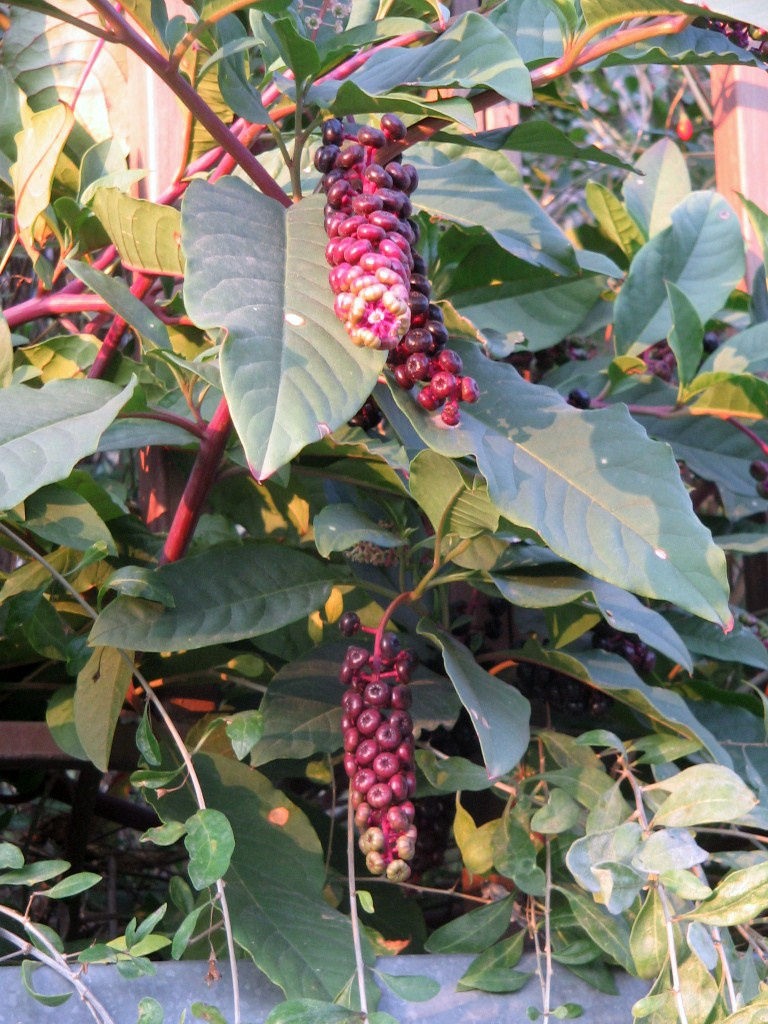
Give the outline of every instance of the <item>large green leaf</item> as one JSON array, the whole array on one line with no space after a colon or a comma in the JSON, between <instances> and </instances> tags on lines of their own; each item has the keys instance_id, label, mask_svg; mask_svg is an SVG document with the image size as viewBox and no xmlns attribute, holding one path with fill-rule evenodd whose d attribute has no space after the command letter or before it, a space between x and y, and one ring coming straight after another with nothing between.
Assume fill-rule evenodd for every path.
<instances>
[{"instance_id":1,"label":"large green leaf","mask_svg":"<svg viewBox=\"0 0 768 1024\"><path fill-rule=\"evenodd\" d=\"M763 68L764 64L755 49L749 50L740 47L720 32L692 26L678 33L654 37L610 54L601 63L602 67L640 64L733 65L738 64Z\"/></svg>"},{"instance_id":2,"label":"large green leaf","mask_svg":"<svg viewBox=\"0 0 768 1024\"><path fill-rule=\"evenodd\" d=\"M323 899L322 892L325 879L324 862L319 840L303 813L262 775L243 764L224 757L198 757L195 762L208 803L227 817L236 841L225 881L236 941L251 955L259 968L289 995L331 1001L353 980L355 969L350 922ZM195 810L188 795L178 791L160 800L159 811L166 820L183 820ZM367 961L370 957L370 948L364 935L363 945Z\"/></svg>"},{"instance_id":3,"label":"large green leaf","mask_svg":"<svg viewBox=\"0 0 768 1024\"><path fill-rule=\"evenodd\" d=\"M642 248L633 261L628 277L617 299L615 324L617 349L621 354L640 350L666 337L673 323L664 282L673 282L685 293L703 323L719 310L744 273L744 247L737 217L724 198L714 193L696 191L682 201L671 213L671 225L656 235Z\"/></svg>"},{"instance_id":4,"label":"large green leaf","mask_svg":"<svg viewBox=\"0 0 768 1024\"><path fill-rule=\"evenodd\" d=\"M180 248L180 215L176 209L133 198L115 188L97 188L92 201L93 209L119 252L124 265L134 270L178 276L183 276L184 266Z\"/></svg>"},{"instance_id":5,"label":"large green leaf","mask_svg":"<svg viewBox=\"0 0 768 1024\"><path fill-rule=\"evenodd\" d=\"M50 484L29 497L25 505L25 526L34 534L56 544L84 551L99 542L111 554L116 555L117 551L109 530L93 506L74 490L59 484Z\"/></svg>"},{"instance_id":6,"label":"large green leaf","mask_svg":"<svg viewBox=\"0 0 768 1024\"><path fill-rule=\"evenodd\" d=\"M430 44L415 48L382 48L375 53L355 75L354 84L368 95L383 95L400 86L473 88L480 86L494 90L511 102L530 103L532 98L530 75L514 45L504 33L487 19L473 11L460 17L450 28ZM309 98L325 106L331 105L342 85L336 80L330 79L309 89Z\"/></svg>"},{"instance_id":7,"label":"large green leaf","mask_svg":"<svg viewBox=\"0 0 768 1024\"><path fill-rule=\"evenodd\" d=\"M334 573L309 555L275 545L250 544L241 546L210 548L201 553L156 569L159 584L170 593L174 606L168 607L136 598L119 597L102 612L92 630L89 642L94 646L108 645L151 651L188 650L260 635L302 618L322 605L330 593Z\"/></svg>"},{"instance_id":8,"label":"large green leaf","mask_svg":"<svg viewBox=\"0 0 768 1024\"><path fill-rule=\"evenodd\" d=\"M506 0L488 12L487 18L512 40L526 64L554 59L562 55L564 30L567 26L566 19L567 4L560 3L556 0Z\"/></svg>"},{"instance_id":9,"label":"large green leaf","mask_svg":"<svg viewBox=\"0 0 768 1024\"><path fill-rule=\"evenodd\" d=\"M489 499L484 479L463 473L455 462L429 450L418 454L412 463L409 478L411 493L437 530L442 522L444 536L454 534L463 538L472 538L483 532L497 530L500 515Z\"/></svg>"},{"instance_id":10,"label":"large green leaf","mask_svg":"<svg viewBox=\"0 0 768 1024\"><path fill-rule=\"evenodd\" d=\"M644 16L653 16L670 13L680 13L692 16L698 15L710 18L720 15L768 29L768 13L762 0L717 0L713 3L701 4L686 3L679 0L582 0L581 8L588 24L592 25L604 21L622 21Z\"/></svg>"},{"instance_id":11,"label":"large green leaf","mask_svg":"<svg viewBox=\"0 0 768 1024\"><path fill-rule=\"evenodd\" d=\"M425 948L431 953L480 953L492 946L505 932L509 925L512 908L512 900L509 896L501 900L463 915L438 928L425 943Z\"/></svg>"},{"instance_id":12,"label":"large green leaf","mask_svg":"<svg viewBox=\"0 0 768 1024\"><path fill-rule=\"evenodd\" d=\"M720 882L710 897L684 916L709 924L719 926L731 926L752 922L768 905L768 862L764 862L732 872Z\"/></svg>"},{"instance_id":13,"label":"large green leaf","mask_svg":"<svg viewBox=\"0 0 768 1024\"><path fill-rule=\"evenodd\" d=\"M322 222L322 196L305 200L288 211L235 178L212 185L194 180L187 191L182 208L183 249L187 259L185 299L189 314L199 327L225 329L228 334L221 353L222 381L235 425L254 476L261 480L272 474L308 444L340 427L362 406L384 362L386 353L354 347L334 313L324 253L327 241Z\"/></svg>"},{"instance_id":14,"label":"large green leaf","mask_svg":"<svg viewBox=\"0 0 768 1024\"><path fill-rule=\"evenodd\" d=\"M768 322L756 324L725 339L703 362L700 367L700 373L718 372L764 374L768 369Z\"/></svg>"},{"instance_id":15,"label":"large green leaf","mask_svg":"<svg viewBox=\"0 0 768 1024\"><path fill-rule=\"evenodd\" d=\"M454 458L474 453L489 485L491 499L509 520L536 531L556 553L599 577L642 595L669 600L707 619L731 623L724 557L694 514L669 447L652 442L623 407L584 412L573 409L553 390L525 382L512 367L485 359L478 348L455 342L463 356L465 372L478 380L481 396L478 404L463 408L461 425L451 430L419 408L411 395L393 387L391 399L381 388L376 391L388 417L398 426L404 413L421 438L434 450Z\"/></svg>"},{"instance_id":16,"label":"large green leaf","mask_svg":"<svg viewBox=\"0 0 768 1024\"><path fill-rule=\"evenodd\" d=\"M646 238L651 238L671 224L671 212L691 193L691 184L685 159L679 147L670 139L664 138L657 142L642 154L636 165L637 174L628 176L624 183L622 191L628 212L644 233Z\"/></svg>"},{"instance_id":17,"label":"large green leaf","mask_svg":"<svg viewBox=\"0 0 768 1024\"><path fill-rule=\"evenodd\" d=\"M655 813L653 825L679 827L738 820L748 814L757 804L757 798L738 775L732 769L720 764L696 764L655 784L654 788L670 793Z\"/></svg>"},{"instance_id":18,"label":"large green leaf","mask_svg":"<svg viewBox=\"0 0 768 1024\"><path fill-rule=\"evenodd\" d=\"M572 887L559 889L566 897L578 923L596 944L630 974L635 974L634 964L630 952L630 929L624 915L612 915L605 909L594 902L593 898Z\"/></svg>"},{"instance_id":19,"label":"large green leaf","mask_svg":"<svg viewBox=\"0 0 768 1024\"><path fill-rule=\"evenodd\" d=\"M17 385L0 390L0 509L12 508L42 486L66 478L79 460L95 452L101 436L133 393L135 382L122 389L105 381L53 381L38 389Z\"/></svg>"},{"instance_id":20,"label":"large green leaf","mask_svg":"<svg viewBox=\"0 0 768 1024\"><path fill-rule=\"evenodd\" d=\"M514 688L491 675L479 666L468 649L449 634L439 630L423 619L419 626L419 632L434 642L442 651L446 670L463 704L468 712L479 739L489 778L497 777L511 770L521 759L528 745L530 708L529 702Z\"/></svg>"},{"instance_id":21,"label":"large green leaf","mask_svg":"<svg viewBox=\"0 0 768 1024\"><path fill-rule=\"evenodd\" d=\"M461 159L449 165L432 166L419 162L419 187L413 196L414 205L432 215L444 218L466 227L484 226L502 248L528 262L548 268L557 273L571 274L579 269L573 250L567 238L533 198L522 188L511 185L474 160Z\"/></svg>"}]
</instances>

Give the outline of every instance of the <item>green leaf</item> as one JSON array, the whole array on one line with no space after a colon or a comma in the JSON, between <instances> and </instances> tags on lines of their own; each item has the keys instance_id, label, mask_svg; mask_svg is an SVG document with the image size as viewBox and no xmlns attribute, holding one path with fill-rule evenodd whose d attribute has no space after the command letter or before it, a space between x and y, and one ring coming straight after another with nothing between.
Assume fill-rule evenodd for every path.
<instances>
[{"instance_id":1,"label":"green leaf","mask_svg":"<svg viewBox=\"0 0 768 1024\"><path fill-rule=\"evenodd\" d=\"M274 20L265 19L264 25L286 66L292 70L297 82L304 82L316 76L320 67L320 60L317 47L313 41L299 33L291 17L285 17Z\"/></svg>"},{"instance_id":2,"label":"green leaf","mask_svg":"<svg viewBox=\"0 0 768 1024\"><path fill-rule=\"evenodd\" d=\"M19 885L34 886L58 875L62 874L70 868L70 862L62 860L46 860L0 873L0 885Z\"/></svg>"},{"instance_id":3,"label":"green leaf","mask_svg":"<svg viewBox=\"0 0 768 1024\"><path fill-rule=\"evenodd\" d=\"M508 896L499 901L470 912L438 928L426 941L425 947L429 953L480 953L492 946L504 933L508 927L512 910L512 898Z\"/></svg>"},{"instance_id":4,"label":"green leaf","mask_svg":"<svg viewBox=\"0 0 768 1024\"><path fill-rule=\"evenodd\" d=\"M126 566L113 573L100 589L100 599L110 589L116 590L118 594L128 597L135 597L159 603L167 607L174 607L174 598L168 589L164 587L154 571L141 566Z\"/></svg>"},{"instance_id":5,"label":"green leaf","mask_svg":"<svg viewBox=\"0 0 768 1024\"><path fill-rule=\"evenodd\" d=\"M346 423L365 401L387 356L384 352L355 348L334 313L324 254L327 241L321 220L322 196L302 201L288 211L239 180L229 178L213 185L194 180L186 192L182 208L183 247L187 260L185 300L190 317L201 328L224 328L228 333L220 356L224 391L251 470L260 481L270 476L303 448Z\"/></svg>"},{"instance_id":6,"label":"green leaf","mask_svg":"<svg viewBox=\"0 0 768 1024\"><path fill-rule=\"evenodd\" d=\"M733 770L723 765L699 764L685 769L678 774L654 784L652 788L658 788L670 793L657 810L653 820L654 825L680 826L686 827L698 824L734 821L749 813L758 802L752 791Z\"/></svg>"},{"instance_id":7,"label":"green leaf","mask_svg":"<svg viewBox=\"0 0 768 1024\"><path fill-rule=\"evenodd\" d=\"M48 208L55 168L74 123L73 109L60 102L31 116L27 121L26 126L16 137L17 159L11 170L15 193L15 220L21 241L34 261L36 254L35 226L38 219Z\"/></svg>"},{"instance_id":8,"label":"green leaf","mask_svg":"<svg viewBox=\"0 0 768 1024\"><path fill-rule=\"evenodd\" d=\"M26 528L36 535L58 545L84 551L100 543L111 555L116 555L117 551L112 536L93 506L76 492L61 484L50 484L34 493L26 500L24 520Z\"/></svg>"},{"instance_id":9,"label":"green leaf","mask_svg":"<svg viewBox=\"0 0 768 1024\"><path fill-rule=\"evenodd\" d=\"M501 993L518 991L532 974L512 970L519 961L522 954L525 933L521 931L515 935L499 942L476 957L457 983L457 990L476 990Z\"/></svg>"},{"instance_id":10,"label":"green leaf","mask_svg":"<svg viewBox=\"0 0 768 1024\"><path fill-rule=\"evenodd\" d=\"M10 868L15 870L24 866L24 856L21 850L16 846L7 842L0 842L0 868Z\"/></svg>"},{"instance_id":11,"label":"green leaf","mask_svg":"<svg viewBox=\"0 0 768 1024\"><path fill-rule=\"evenodd\" d=\"M163 1024L164 1020L164 1011L162 1006L157 1000L152 997L144 997L139 1001L138 1006L139 1014L137 1024Z\"/></svg>"},{"instance_id":12,"label":"green leaf","mask_svg":"<svg viewBox=\"0 0 768 1024\"><path fill-rule=\"evenodd\" d=\"M177 276L184 276L184 263L180 248L181 232L181 221L179 211L173 208L134 198L114 188L97 188L92 199L92 207L119 253L124 266L136 271Z\"/></svg>"},{"instance_id":13,"label":"green leaf","mask_svg":"<svg viewBox=\"0 0 768 1024\"><path fill-rule=\"evenodd\" d=\"M173 845L181 839L187 832L187 825L180 822L168 822L162 825L148 829L140 838L140 842L151 842L155 845L164 847Z\"/></svg>"},{"instance_id":14,"label":"green leaf","mask_svg":"<svg viewBox=\"0 0 768 1024\"><path fill-rule=\"evenodd\" d=\"M167 329L164 323L148 309L144 303L131 293L130 289L124 281L110 276L90 265L70 258L65 261L67 268L89 288L104 299L116 313L132 327L142 339L154 346L164 349L171 347Z\"/></svg>"},{"instance_id":15,"label":"green leaf","mask_svg":"<svg viewBox=\"0 0 768 1024\"><path fill-rule=\"evenodd\" d=\"M536 863L536 849L530 835L530 824L516 808L506 807L501 822L495 833L493 842L494 864L501 873L511 878L522 892L535 896L544 896L546 881L545 873Z\"/></svg>"},{"instance_id":16,"label":"green leaf","mask_svg":"<svg viewBox=\"0 0 768 1024\"><path fill-rule=\"evenodd\" d=\"M375 909L373 899L369 891L363 890L358 890L356 894L361 908L367 913L373 914Z\"/></svg>"},{"instance_id":17,"label":"green leaf","mask_svg":"<svg viewBox=\"0 0 768 1024\"><path fill-rule=\"evenodd\" d=\"M181 923L176 930L172 941L171 950L172 959L177 960L182 957L194 933L200 915L207 910L210 914L210 908L204 905L193 909L186 915Z\"/></svg>"},{"instance_id":18,"label":"green leaf","mask_svg":"<svg viewBox=\"0 0 768 1024\"><path fill-rule=\"evenodd\" d=\"M124 656L126 652L107 646L97 646L79 673L74 701L74 718L78 739L83 749L96 766L103 771L107 771L114 732L132 676L132 655Z\"/></svg>"},{"instance_id":19,"label":"green leaf","mask_svg":"<svg viewBox=\"0 0 768 1024\"><path fill-rule=\"evenodd\" d=\"M75 685L60 686L50 698L46 711L46 723L57 746L72 757L84 761L88 760L88 756L82 747L77 735L75 720L74 701L76 689Z\"/></svg>"},{"instance_id":20,"label":"green leaf","mask_svg":"<svg viewBox=\"0 0 768 1024\"><path fill-rule=\"evenodd\" d=\"M150 704L146 702L136 733L136 745L145 762L152 767L161 765L162 757L159 744L152 731L149 715Z\"/></svg>"},{"instance_id":21,"label":"green leaf","mask_svg":"<svg viewBox=\"0 0 768 1024\"><path fill-rule=\"evenodd\" d=\"M768 323L758 323L725 339L701 364L700 370L701 374L713 372L764 374L768 368Z\"/></svg>"},{"instance_id":22,"label":"green leaf","mask_svg":"<svg viewBox=\"0 0 768 1024\"><path fill-rule=\"evenodd\" d=\"M6 388L11 384L13 372L13 348L10 329L5 319L0 312L0 388ZM0 74L0 84L2 81L1 72Z\"/></svg>"},{"instance_id":23,"label":"green leaf","mask_svg":"<svg viewBox=\"0 0 768 1024\"><path fill-rule=\"evenodd\" d=\"M474 160L460 159L448 165L429 166L419 162L419 187L413 197L414 205L432 216L440 217L468 228L480 226L485 228L500 246L509 253L535 265L546 267L556 273L572 275L578 268L572 247L560 229L523 188L511 185Z\"/></svg>"},{"instance_id":24,"label":"green leaf","mask_svg":"<svg viewBox=\"0 0 768 1024\"><path fill-rule=\"evenodd\" d=\"M679 0L582 0L582 12L588 24L593 25L610 19L614 21L661 14L678 13L711 17L719 15L749 23L768 30L768 16L761 0L719 0L705 5L683 2Z\"/></svg>"},{"instance_id":25,"label":"green leaf","mask_svg":"<svg viewBox=\"0 0 768 1024\"><path fill-rule=\"evenodd\" d=\"M559 889L565 896L578 923L595 943L632 976L636 973L630 950L630 928L623 916L609 914L607 910L595 903L591 897L571 887Z\"/></svg>"},{"instance_id":26,"label":"green leaf","mask_svg":"<svg viewBox=\"0 0 768 1024\"><path fill-rule=\"evenodd\" d=\"M439 792L447 793L460 791L479 791L489 788L488 772L484 767L459 756L439 758L430 750L417 750L415 754L416 763L433 789Z\"/></svg>"},{"instance_id":27,"label":"green leaf","mask_svg":"<svg viewBox=\"0 0 768 1024\"><path fill-rule=\"evenodd\" d=\"M585 195L587 205L595 217L600 228L609 240L613 241L625 254L630 260L645 241L643 233L623 203L608 189L600 183L591 181L587 183Z\"/></svg>"},{"instance_id":28,"label":"green leaf","mask_svg":"<svg viewBox=\"0 0 768 1024\"><path fill-rule=\"evenodd\" d=\"M631 906L645 881L644 876L631 867L632 858L641 841L641 828L636 822L625 822L617 827L603 832L593 832L573 843L566 856L566 863L571 873L582 887L595 894L599 894L600 901L611 914L619 914Z\"/></svg>"},{"instance_id":29,"label":"green leaf","mask_svg":"<svg viewBox=\"0 0 768 1024\"><path fill-rule=\"evenodd\" d=\"M546 834L558 834L570 831L578 824L582 816L582 812L575 800L562 790L558 789L552 789L547 802L535 812L531 819L531 829L539 833Z\"/></svg>"},{"instance_id":30,"label":"green leaf","mask_svg":"<svg viewBox=\"0 0 768 1024\"><path fill-rule=\"evenodd\" d=\"M569 0L515 0L513 2L501 3L487 13L487 17L503 31L515 44L527 65L544 62L561 56L563 52L563 38L575 29L577 21L575 9Z\"/></svg>"},{"instance_id":31,"label":"green leaf","mask_svg":"<svg viewBox=\"0 0 768 1024\"><path fill-rule=\"evenodd\" d=\"M423 1002L434 998L442 990L439 982L427 976L406 974L394 975L377 970L377 977L381 979L387 987L401 999L411 1002Z\"/></svg>"},{"instance_id":32,"label":"green leaf","mask_svg":"<svg viewBox=\"0 0 768 1024\"><path fill-rule=\"evenodd\" d=\"M67 898L77 895L90 888L98 884L102 881L101 875L93 872L81 872L70 876L62 880L45 892L46 898L59 899Z\"/></svg>"},{"instance_id":33,"label":"green leaf","mask_svg":"<svg viewBox=\"0 0 768 1024\"><path fill-rule=\"evenodd\" d=\"M213 884L224 876L228 870L235 843L233 832L227 817L216 809L203 809L189 817L185 823L187 832L184 842L190 857L188 868L190 879L195 888L200 890Z\"/></svg>"},{"instance_id":34,"label":"green leaf","mask_svg":"<svg viewBox=\"0 0 768 1024\"><path fill-rule=\"evenodd\" d=\"M261 739L264 729L264 715L262 709L252 709L235 714L229 721L226 727L226 733L231 743L236 757L241 760L247 756L251 750Z\"/></svg>"},{"instance_id":35,"label":"green leaf","mask_svg":"<svg viewBox=\"0 0 768 1024\"><path fill-rule=\"evenodd\" d=\"M768 669L768 653L759 638L741 624L737 622L732 630L727 634L712 624L683 615L671 610L667 615L670 623L681 636L692 653L701 657L728 662L736 662L760 669Z\"/></svg>"},{"instance_id":36,"label":"green leaf","mask_svg":"<svg viewBox=\"0 0 768 1024\"><path fill-rule=\"evenodd\" d=\"M667 299L666 282L674 282L685 294L703 323L720 310L730 293L744 274L744 248L737 217L725 199L715 193L695 192L679 203L671 213L671 224L655 236L642 248L633 261L627 278L616 302L615 327L617 352L634 354L667 336L672 325L672 317Z\"/></svg>"},{"instance_id":37,"label":"green leaf","mask_svg":"<svg viewBox=\"0 0 768 1024\"><path fill-rule=\"evenodd\" d=\"M479 381L480 401L462 412L462 423L448 432L397 387L390 398L381 388L376 391L377 399L396 428L404 415L426 443L441 454L455 458L475 453L479 468L488 481L490 497L502 513L516 523L536 531L554 552L599 577L638 594L672 601L704 618L731 623L724 557L694 514L670 447L651 441L623 407L584 412L571 408L554 390L525 382L512 367L485 359L476 347L457 342L453 346L462 355L465 372Z\"/></svg>"},{"instance_id":38,"label":"green leaf","mask_svg":"<svg viewBox=\"0 0 768 1024\"><path fill-rule=\"evenodd\" d=\"M355 75L354 83L357 88L372 96L384 95L403 85L416 85L420 88L471 88L482 86L494 90L510 102L530 103L532 95L530 75L515 47L502 31L478 13L468 12L458 18L452 26L431 43L420 47L379 49ZM309 89L308 100L335 108L334 99L346 88L337 81L330 80Z\"/></svg>"},{"instance_id":39,"label":"green leaf","mask_svg":"<svg viewBox=\"0 0 768 1024\"><path fill-rule=\"evenodd\" d=\"M74 992L70 991L60 994L43 994L35 990L32 983L32 976L37 969L42 965L33 960L24 960L21 965L21 972L22 982L25 989L35 1000L43 1005L52 1007L59 1006L66 1002Z\"/></svg>"},{"instance_id":40,"label":"green leaf","mask_svg":"<svg viewBox=\"0 0 768 1024\"><path fill-rule=\"evenodd\" d=\"M628 213L638 225L646 238L651 238L672 224L671 215L675 207L691 194L691 185L686 162L679 147L670 138L662 138L643 153L636 165L637 174L628 176L623 187L623 193Z\"/></svg>"},{"instance_id":41,"label":"green leaf","mask_svg":"<svg viewBox=\"0 0 768 1024\"><path fill-rule=\"evenodd\" d=\"M667 293L672 316L672 327L668 336L668 343L676 358L678 377L681 389L685 389L695 376L703 356L703 326L695 308L685 293L672 282L667 282Z\"/></svg>"},{"instance_id":42,"label":"green leaf","mask_svg":"<svg viewBox=\"0 0 768 1024\"><path fill-rule=\"evenodd\" d=\"M695 377L682 396L684 400L694 399L690 409L696 415L713 415L721 417L732 416L755 419L764 419L768 413L768 382L749 374L703 373Z\"/></svg>"},{"instance_id":43,"label":"green leaf","mask_svg":"<svg viewBox=\"0 0 768 1024\"><path fill-rule=\"evenodd\" d=\"M668 891L686 900L703 900L712 894L712 890L709 886L690 871L682 870L673 870L662 872L659 879Z\"/></svg>"},{"instance_id":44,"label":"green leaf","mask_svg":"<svg viewBox=\"0 0 768 1024\"><path fill-rule=\"evenodd\" d=\"M155 570L159 584L171 594L174 606L167 608L135 598L120 597L103 611L94 625L89 641L92 646L111 644L148 651L188 650L260 635L295 621L324 604L331 591L332 573L314 558L291 549L263 544L249 544L235 547L215 547Z\"/></svg>"},{"instance_id":45,"label":"green leaf","mask_svg":"<svg viewBox=\"0 0 768 1024\"><path fill-rule=\"evenodd\" d=\"M630 170L632 166L594 145L580 146L574 143L565 132L550 122L543 120L528 120L523 123L470 135L439 132L432 136L430 144L451 142L466 149L479 148L496 152L503 150L562 157L572 160L595 162ZM512 4L502 3L487 15L487 20L496 23L495 15L502 9L511 10ZM640 236L641 245L644 239Z\"/></svg>"},{"instance_id":46,"label":"green leaf","mask_svg":"<svg viewBox=\"0 0 768 1024\"><path fill-rule=\"evenodd\" d=\"M709 856L708 852L697 845L692 835L688 830L680 828L664 828L652 833L642 844L633 857L632 863L638 870L648 873L661 874L665 872L686 869L705 862Z\"/></svg>"},{"instance_id":47,"label":"green leaf","mask_svg":"<svg viewBox=\"0 0 768 1024\"><path fill-rule=\"evenodd\" d=\"M281 1004L273 1010L265 1020L265 1024L351 1024L360 1016L351 1011L332 1003L311 999L291 999Z\"/></svg>"},{"instance_id":48,"label":"green leaf","mask_svg":"<svg viewBox=\"0 0 768 1024\"><path fill-rule=\"evenodd\" d=\"M523 756L528 744L530 704L516 689L492 676L480 667L465 646L426 620L421 620L417 632L429 639L442 650L446 671L470 717L479 739L489 777L494 778L512 769Z\"/></svg>"},{"instance_id":49,"label":"green leaf","mask_svg":"<svg viewBox=\"0 0 768 1024\"><path fill-rule=\"evenodd\" d=\"M357 507L350 504L340 503L325 506L314 518L313 525L315 544L320 555L327 559L334 552L347 550L360 542L367 542L383 548L393 548L402 546L403 540L391 531L381 528Z\"/></svg>"},{"instance_id":50,"label":"green leaf","mask_svg":"<svg viewBox=\"0 0 768 1024\"><path fill-rule=\"evenodd\" d=\"M457 463L434 452L427 450L418 454L411 464L409 483L411 493L437 530L444 518L443 536L453 534L463 538L472 538L484 532L497 530L500 515L490 500L485 482L477 476L473 477L463 472Z\"/></svg>"},{"instance_id":51,"label":"green leaf","mask_svg":"<svg viewBox=\"0 0 768 1024\"><path fill-rule=\"evenodd\" d=\"M44 485L63 479L69 474L77 462L94 452L105 429L114 419L133 393L135 382L122 389L103 381L53 381L38 389L17 385L0 390L0 509L12 508Z\"/></svg>"}]
</instances>

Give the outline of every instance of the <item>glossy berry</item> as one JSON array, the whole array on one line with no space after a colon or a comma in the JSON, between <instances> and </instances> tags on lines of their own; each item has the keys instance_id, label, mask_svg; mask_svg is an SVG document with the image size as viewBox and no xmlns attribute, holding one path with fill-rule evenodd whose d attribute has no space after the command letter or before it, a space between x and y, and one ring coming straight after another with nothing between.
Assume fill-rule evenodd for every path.
<instances>
[{"instance_id":1,"label":"glossy berry","mask_svg":"<svg viewBox=\"0 0 768 1024\"><path fill-rule=\"evenodd\" d=\"M750 464L749 469L750 475L756 480L761 482L768 480L768 461L764 460L755 460Z\"/></svg>"},{"instance_id":2,"label":"glossy berry","mask_svg":"<svg viewBox=\"0 0 768 1024\"><path fill-rule=\"evenodd\" d=\"M373 148L380 148L386 144L387 138L383 131L372 126L362 126L357 133L358 142L362 145Z\"/></svg>"},{"instance_id":3,"label":"glossy berry","mask_svg":"<svg viewBox=\"0 0 768 1024\"><path fill-rule=\"evenodd\" d=\"M350 637L359 631L361 624L359 616L354 612L350 611L342 614L339 620L339 629L343 636Z\"/></svg>"},{"instance_id":4,"label":"glossy berry","mask_svg":"<svg viewBox=\"0 0 768 1024\"><path fill-rule=\"evenodd\" d=\"M692 138L694 129L691 119L684 110L681 110L676 125L675 130L678 138L682 141L687 142Z\"/></svg>"},{"instance_id":5,"label":"glossy berry","mask_svg":"<svg viewBox=\"0 0 768 1024\"><path fill-rule=\"evenodd\" d=\"M400 141L406 137L406 127L402 120L396 115L391 113L385 113L381 119L381 129L389 141Z\"/></svg>"},{"instance_id":6,"label":"glossy berry","mask_svg":"<svg viewBox=\"0 0 768 1024\"><path fill-rule=\"evenodd\" d=\"M342 144L344 135L343 124L339 119L331 118L324 121L322 128L322 136L323 142L327 145L334 145L338 147Z\"/></svg>"},{"instance_id":7,"label":"glossy berry","mask_svg":"<svg viewBox=\"0 0 768 1024\"><path fill-rule=\"evenodd\" d=\"M387 662L392 662L400 652L401 648L400 641L396 633L391 632L384 632L381 639L380 652L383 659Z\"/></svg>"},{"instance_id":8,"label":"glossy berry","mask_svg":"<svg viewBox=\"0 0 768 1024\"><path fill-rule=\"evenodd\" d=\"M570 405L576 408L584 410L589 409L591 404L591 399L589 393L582 388L574 388L568 393L567 400Z\"/></svg>"}]
</instances>

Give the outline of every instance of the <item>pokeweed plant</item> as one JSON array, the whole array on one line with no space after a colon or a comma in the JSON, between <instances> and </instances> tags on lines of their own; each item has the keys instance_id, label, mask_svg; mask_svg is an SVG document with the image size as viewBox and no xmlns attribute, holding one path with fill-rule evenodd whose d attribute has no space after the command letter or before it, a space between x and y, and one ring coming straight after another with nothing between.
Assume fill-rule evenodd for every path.
<instances>
[{"instance_id":1,"label":"pokeweed plant","mask_svg":"<svg viewBox=\"0 0 768 1024\"><path fill-rule=\"evenodd\" d=\"M630 150L575 142L558 124L587 85L607 93L628 66L762 63L765 11L749 0L704 5L658 0L508 0L455 16L435 2L195 1L179 16L157 1L31 0L2 8L0 172L6 210L0 331L0 534L7 557L0 603L5 702L12 718L38 710L28 683L48 699L48 725L63 750L106 771L118 720L133 721L141 765L131 778L162 820L143 839L186 848L189 883L174 878L171 956L227 950L239 1024L238 956L249 956L287 995L268 1021L392 1020L377 1010L375 955L403 947L478 954L459 986L510 993L529 981L516 967L527 935L538 956L541 998L528 1016L573 1017L579 1008L550 1005L553 962L611 992L611 965L650 981L634 1016L653 1022L755 1022L765 1015L763 911L768 904L763 677L768 665L761 620L730 603L728 568L765 551L766 319L765 268L743 294L744 246L735 211L714 191L693 189L684 155L667 131L632 164ZM134 198L125 127L110 119L130 51L167 84L186 110L185 165L154 202ZM121 942L67 952L10 898L1 909L3 939L69 977L97 1019L109 1019L71 963L127 958L128 972L149 969L140 950L163 916L130 923ZM453 834L476 908L428 934L412 892L435 892L422 836L454 804ZM165 534L150 531L151 503L136 500L148 453L162 448L185 475ZM220 684L216 711L182 736L162 690L171 680L210 681ZM558 224L538 177L520 171L555 162L566 177L587 162L590 180ZM16 845L3 844L3 886L38 885L68 869L63 861L26 865ZM501 100L522 105L519 126L480 133L475 116ZM92 875L74 874L46 895L91 893ZM507 644L494 642L491 618L515 614ZM767 214L745 203L763 238ZM434 986L422 978L408 991L429 998Z\"/></svg>"}]
</instances>

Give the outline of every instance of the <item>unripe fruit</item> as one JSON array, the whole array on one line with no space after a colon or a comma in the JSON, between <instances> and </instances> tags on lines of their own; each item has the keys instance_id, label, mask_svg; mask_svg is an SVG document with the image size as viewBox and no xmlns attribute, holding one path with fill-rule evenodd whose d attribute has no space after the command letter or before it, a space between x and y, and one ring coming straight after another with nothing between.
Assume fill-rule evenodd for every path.
<instances>
[{"instance_id":1,"label":"unripe fruit","mask_svg":"<svg viewBox=\"0 0 768 1024\"><path fill-rule=\"evenodd\" d=\"M388 880L398 883L406 882L411 875L411 870L407 863L400 858L389 863L386 868L386 876Z\"/></svg>"},{"instance_id":2,"label":"unripe fruit","mask_svg":"<svg viewBox=\"0 0 768 1024\"><path fill-rule=\"evenodd\" d=\"M385 861L382 853L376 851L372 851L366 855L366 866L370 873L374 875L380 875L384 874L386 867Z\"/></svg>"}]
</instances>

